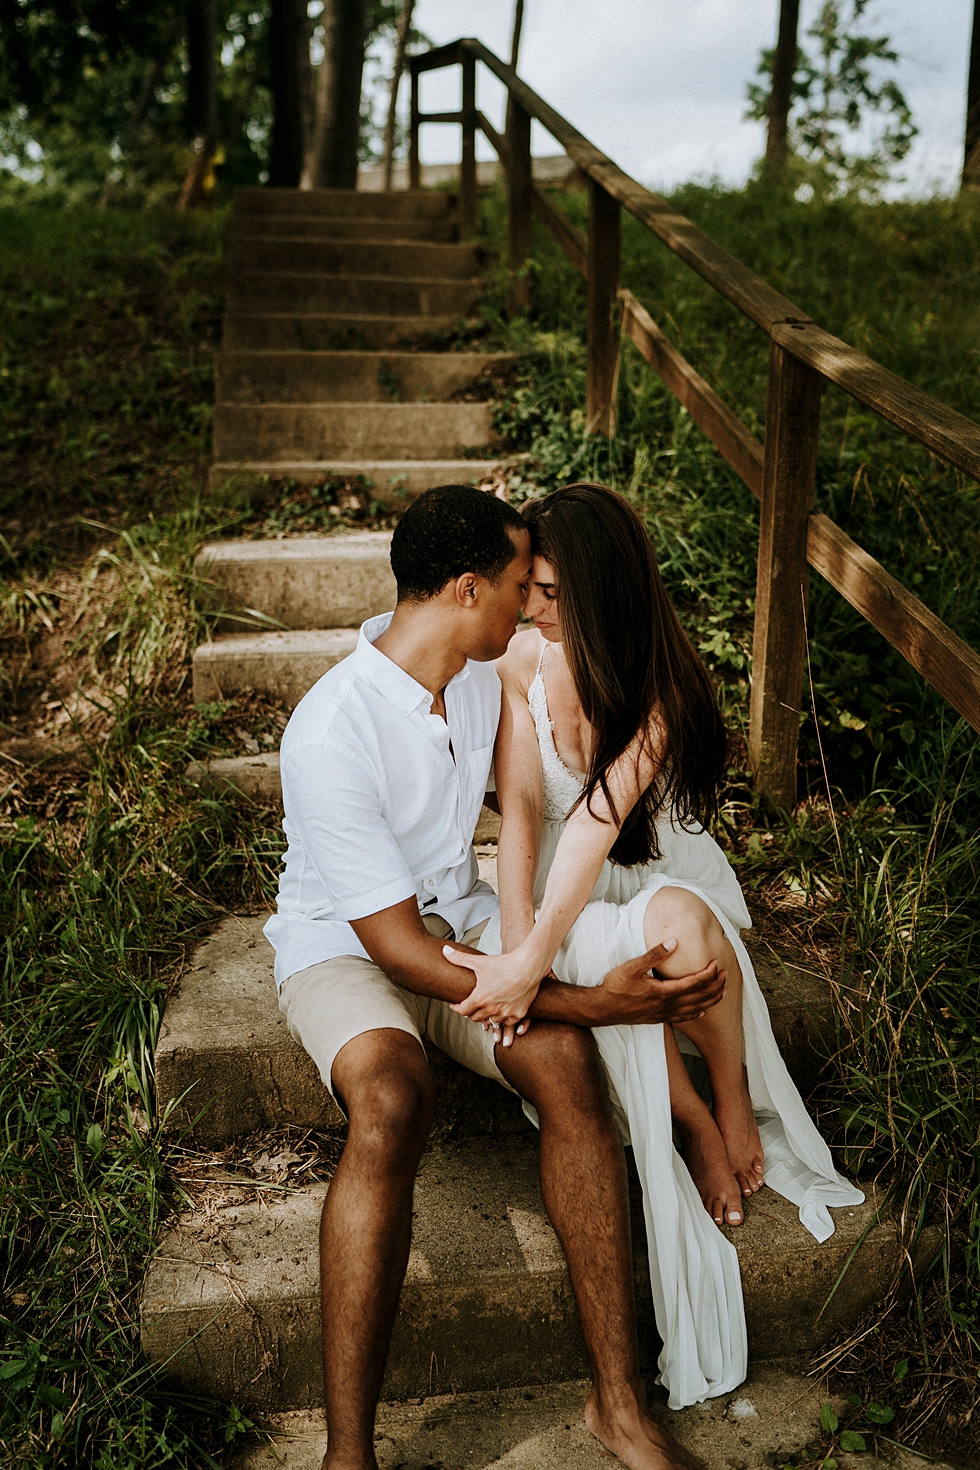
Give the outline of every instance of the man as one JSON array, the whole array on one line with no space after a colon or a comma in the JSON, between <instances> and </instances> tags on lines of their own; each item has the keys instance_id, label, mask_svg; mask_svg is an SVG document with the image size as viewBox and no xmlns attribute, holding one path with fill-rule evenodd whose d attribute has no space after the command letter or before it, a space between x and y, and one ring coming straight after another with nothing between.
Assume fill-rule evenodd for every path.
<instances>
[{"instance_id":1,"label":"man","mask_svg":"<svg viewBox=\"0 0 980 1470\"><path fill-rule=\"evenodd\" d=\"M503 654L515 629L530 577L530 541L524 522L505 502L466 486L430 490L407 509L392 538L391 559L398 592L395 612L364 624L355 652L323 677L297 706L282 741L281 766L288 846L277 908L265 931L275 949L281 1009L349 1120L348 1140L324 1206L321 1229L321 1287L329 1470L376 1470L372 1433L388 1345L409 1253L414 1178L434 1113L433 1084L421 1042L425 1036L471 1069L515 1090L536 1108L540 1121L541 1186L547 1211L566 1254L594 1376L585 1419L598 1438L634 1470L690 1470L697 1464L647 1416L638 1370L624 1155L589 1026L685 1019L718 1002L725 982L714 966L687 980L656 982L648 974L664 949L617 968L594 990L544 980L524 1035L496 1037L450 1009L470 993L473 975L444 958L445 939L474 947L497 903L494 893L478 879L472 837L489 776L501 691L492 661Z\"/></svg>"}]
</instances>

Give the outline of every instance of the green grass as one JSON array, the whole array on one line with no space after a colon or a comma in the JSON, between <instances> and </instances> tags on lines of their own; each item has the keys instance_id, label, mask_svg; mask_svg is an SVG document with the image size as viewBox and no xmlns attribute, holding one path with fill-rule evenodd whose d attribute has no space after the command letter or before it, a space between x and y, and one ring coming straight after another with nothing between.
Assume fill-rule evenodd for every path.
<instances>
[{"instance_id":1,"label":"green grass","mask_svg":"<svg viewBox=\"0 0 980 1470\"><path fill-rule=\"evenodd\" d=\"M42 728L77 740L31 775L0 755L3 970L0 1022L0 1461L34 1466L187 1467L218 1457L242 1425L228 1405L191 1405L164 1392L138 1355L135 1300L157 1223L181 1200L166 1176L170 1145L155 1126L151 1056L165 996L190 945L227 909L241 911L268 901L282 844L275 812L189 792L180 779L187 760L236 748L239 726L272 740L275 720L263 707L191 707L188 656L204 627L194 599L193 550L205 536L323 529L339 496L291 489L255 501L204 496L212 369L220 305L220 219L45 207L1 207L0 636L3 708L0 750ZM819 1103L822 1126L862 1172L893 1181L910 1243L922 1222L940 1226L936 1266L913 1306L887 1303L860 1343L836 1345L838 1366L869 1400L896 1408L892 1435L969 1460L978 1381L980 1038L974 835L978 813L975 737L841 600L814 577L802 805L792 820L756 809L742 770L733 770L723 835L757 910L786 914L839 992L839 1051ZM504 323L499 280L489 292L482 341L517 346L523 361L497 418L515 453L509 472L515 499L584 474L614 480L646 515L671 592L716 675L732 727L745 729L755 572L757 505L627 343L623 354L619 434L613 444L585 439L582 285L536 226L531 320ZM980 417L975 367L977 211L973 201L881 206L799 205L775 195L682 190L680 207L818 320L958 408ZM826 395L819 505L977 645L978 492L839 395ZM623 277L711 383L761 434L766 344L663 249L627 221ZM486 199L486 236L501 239L501 202ZM561 198L582 223L582 199Z\"/></svg>"}]
</instances>

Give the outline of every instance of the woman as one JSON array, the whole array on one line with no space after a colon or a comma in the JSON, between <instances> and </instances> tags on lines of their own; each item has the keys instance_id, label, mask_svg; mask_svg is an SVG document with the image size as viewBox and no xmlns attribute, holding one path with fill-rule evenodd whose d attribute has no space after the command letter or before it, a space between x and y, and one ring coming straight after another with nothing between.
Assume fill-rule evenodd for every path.
<instances>
[{"instance_id":1,"label":"woman","mask_svg":"<svg viewBox=\"0 0 980 1470\"><path fill-rule=\"evenodd\" d=\"M573 485L524 506L535 561L525 612L536 628L517 633L499 667L504 700L494 762L502 821L498 848L499 932L492 921L480 942L485 957L446 952L476 973L475 990L457 1009L478 1022L507 1025L522 1021L548 969L567 982L598 985L610 968L663 942L674 947L657 973L669 977L695 973L714 960L729 976L722 1002L679 1031L682 1048L703 1056L712 1088L713 1114L688 1080L674 1031L660 1025L603 1027L595 1032L643 1187L654 1301L664 1346L659 1368L675 1408L732 1390L745 1378L747 1345L735 1248L710 1223L740 1226L747 1198L765 1182L800 1206L800 1219L820 1241L834 1232L827 1206L859 1204L862 1194L838 1176L778 1053L762 996L738 931L751 923L733 870L703 825L715 811L728 742L707 673L686 636L667 597L643 523L622 496L600 485ZM671 1146L671 1108L688 1167Z\"/></svg>"}]
</instances>

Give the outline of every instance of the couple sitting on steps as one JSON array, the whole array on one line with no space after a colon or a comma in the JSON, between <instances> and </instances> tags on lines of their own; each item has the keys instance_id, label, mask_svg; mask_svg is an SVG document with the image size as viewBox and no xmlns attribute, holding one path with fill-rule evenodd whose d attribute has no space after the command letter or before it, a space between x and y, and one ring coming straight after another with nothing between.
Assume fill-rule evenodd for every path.
<instances>
[{"instance_id":1,"label":"couple sitting on steps","mask_svg":"<svg viewBox=\"0 0 980 1470\"><path fill-rule=\"evenodd\" d=\"M572 485L516 510L485 492L452 485L427 492L404 513L391 541L397 608L364 624L354 653L323 676L294 711L281 746L287 849L277 911L268 923L283 1014L350 1121L347 1144L324 1205L320 1242L329 1470L374 1468L374 1415L410 1244L414 1177L433 1116L433 1085L422 1043L427 1038L470 1069L518 1093L539 1131L543 1201L566 1256L593 1374L585 1421L603 1445L633 1470L675 1470L698 1463L649 1418L638 1368L624 1139L631 1143L642 1187L662 1379L674 1409L734 1390L746 1373L747 1352L737 1253L718 1226L738 1226L762 1181L799 1205L801 1222L821 1241L834 1231L827 1206L854 1205L863 1197L839 1176L779 1056L763 999L738 932L750 922L734 872L703 825L713 814L728 745L709 679L666 595L645 528L625 499L600 485ZM501 815L497 896L479 879L472 839L492 771ZM710 1111L688 1080L682 1051L703 1057L714 1100ZM515 633L521 610L535 626Z\"/></svg>"}]
</instances>

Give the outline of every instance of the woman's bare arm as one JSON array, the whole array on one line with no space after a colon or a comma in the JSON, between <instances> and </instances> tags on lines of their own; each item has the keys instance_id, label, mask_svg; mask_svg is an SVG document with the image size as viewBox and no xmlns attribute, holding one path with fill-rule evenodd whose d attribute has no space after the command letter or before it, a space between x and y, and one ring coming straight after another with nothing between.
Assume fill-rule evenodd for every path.
<instances>
[{"instance_id":1,"label":"woman's bare arm","mask_svg":"<svg viewBox=\"0 0 980 1470\"><path fill-rule=\"evenodd\" d=\"M528 704L529 671L535 640L519 632L497 667L502 682L502 705L494 758L495 782L502 820L498 841L497 875L501 917L501 942L504 953L514 950L525 940L534 926L533 887L539 854L543 820L543 781L535 728Z\"/></svg>"},{"instance_id":2,"label":"woman's bare arm","mask_svg":"<svg viewBox=\"0 0 980 1470\"><path fill-rule=\"evenodd\" d=\"M583 802L566 823L549 874L542 906L532 930L514 950L498 957L467 956L459 961L475 971L478 982L468 998L454 1008L475 1020L503 1020L508 1024L521 1020L532 1003L543 977L548 974L563 940L588 901L604 863L620 829L620 825L655 777L659 765L658 748L650 737L638 737L610 770L608 784L618 821L601 790L594 795L590 811Z\"/></svg>"}]
</instances>

